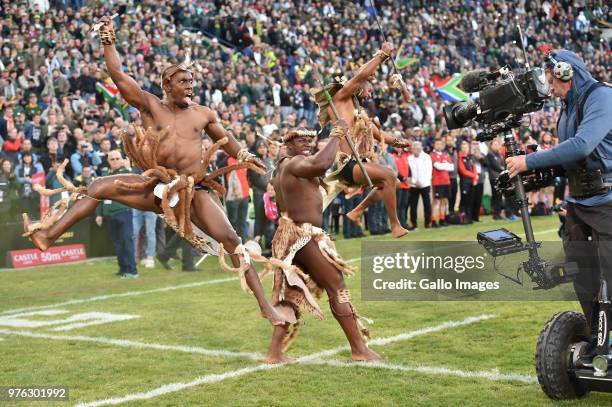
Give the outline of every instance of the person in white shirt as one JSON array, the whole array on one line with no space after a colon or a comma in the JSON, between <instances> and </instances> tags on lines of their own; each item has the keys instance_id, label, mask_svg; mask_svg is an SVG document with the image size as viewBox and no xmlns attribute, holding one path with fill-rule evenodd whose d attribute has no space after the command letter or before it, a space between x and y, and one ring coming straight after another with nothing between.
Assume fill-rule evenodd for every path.
<instances>
[{"instance_id":1,"label":"person in white shirt","mask_svg":"<svg viewBox=\"0 0 612 407\"><path fill-rule=\"evenodd\" d=\"M423 151L421 142L415 141L411 147L411 154L408 159L411 177L410 210L410 218L413 229L417 228L417 209L419 201L420 196L423 201L425 221L425 228L431 227L431 196L432 164L431 157Z\"/></svg>"}]
</instances>

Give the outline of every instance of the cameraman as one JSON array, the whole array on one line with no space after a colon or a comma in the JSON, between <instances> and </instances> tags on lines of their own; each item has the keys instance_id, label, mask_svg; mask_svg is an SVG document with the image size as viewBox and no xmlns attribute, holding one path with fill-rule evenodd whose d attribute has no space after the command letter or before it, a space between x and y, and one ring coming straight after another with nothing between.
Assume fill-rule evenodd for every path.
<instances>
[{"instance_id":1,"label":"cameraman","mask_svg":"<svg viewBox=\"0 0 612 407\"><path fill-rule=\"evenodd\" d=\"M567 209L566 224L568 243L565 247L567 260L577 262L580 272L573 285L587 320L590 326L596 298L600 288L600 267L608 284L608 295L611 295L612 277L612 188L612 88L596 81L587 70L585 64L575 53L565 50L558 50L549 57L546 64L546 74L553 96L561 98L563 103L557 127L560 143L551 149L533 154L511 157L506 160L509 173L512 177L524 171L559 166L564 166L570 186ZM598 243L581 243L590 240Z\"/></svg>"}]
</instances>

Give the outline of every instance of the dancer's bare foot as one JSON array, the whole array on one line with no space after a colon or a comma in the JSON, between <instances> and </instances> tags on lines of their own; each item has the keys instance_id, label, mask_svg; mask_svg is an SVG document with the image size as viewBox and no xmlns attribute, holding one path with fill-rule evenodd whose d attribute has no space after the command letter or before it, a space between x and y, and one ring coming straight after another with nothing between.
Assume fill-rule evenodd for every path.
<instances>
[{"instance_id":1,"label":"dancer's bare foot","mask_svg":"<svg viewBox=\"0 0 612 407\"><path fill-rule=\"evenodd\" d=\"M362 229L361 216L363 212L356 209L354 209L347 214L347 218L353 222L356 225Z\"/></svg>"},{"instance_id":2,"label":"dancer's bare foot","mask_svg":"<svg viewBox=\"0 0 612 407\"><path fill-rule=\"evenodd\" d=\"M38 231L31 234L29 238L33 243L40 251L44 251L51 245L49 241L43 237L41 232ZM22 215L24 230L25 233L28 233L30 230L30 222L29 217L27 213L23 213Z\"/></svg>"},{"instance_id":3,"label":"dancer's bare foot","mask_svg":"<svg viewBox=\"0 0 612 407\"><path fill-rule=\"evenodd\" d=\"M372 350L368 348L366 348L360 351L353 351L352 353L352 357L353 361L385 361L385 359Z\"/></svg>"},{"instance_id":4,"label":"dancer's bare foot","mask_svg":"<svg viewBox=\"0 0 612 407\"><path fill-rule=\"evenodd\" d=\"M394 238L398 238L403 236L409 233L409 231L398 224L399 225L393 226L391 227L391 231L392 235Z\"/></svg>"},{"instance_id":5,"label":"dancer's bare foot","mask_svg":"<svg viewBox=\"0 0 612 407\"><path fill-rule=\"evenodd\" d=\"M296 359L287 356L281 353L279 354L273 353L269 353L264 361L264 363L269 364L281 364L290 363L294 361Z\"/></svg>"}]
</instances>

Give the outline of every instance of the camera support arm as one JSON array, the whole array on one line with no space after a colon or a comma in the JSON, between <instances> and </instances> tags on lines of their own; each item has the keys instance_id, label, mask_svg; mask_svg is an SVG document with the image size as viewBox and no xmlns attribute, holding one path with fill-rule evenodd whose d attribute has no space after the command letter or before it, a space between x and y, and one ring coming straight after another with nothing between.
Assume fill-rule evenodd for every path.
<instances>
[{"instance_id":1,"label":"camera support arm","mask_svg":"<svg viewBox=\"0 0 612 407\"><path fill-rule=\"evenodd\" d=\"M515 202L520 209L520 213L525 233L530 259L539 260L539 255L537 249L538 246L535 240L533 229L528 211L528 202L525 191L522 178L519 173L513 180L516 192ZM504 143L506 147L508 157L516 156L522 154L516 142L513 130L504 133Z\"/></svg>"}]
</instances>

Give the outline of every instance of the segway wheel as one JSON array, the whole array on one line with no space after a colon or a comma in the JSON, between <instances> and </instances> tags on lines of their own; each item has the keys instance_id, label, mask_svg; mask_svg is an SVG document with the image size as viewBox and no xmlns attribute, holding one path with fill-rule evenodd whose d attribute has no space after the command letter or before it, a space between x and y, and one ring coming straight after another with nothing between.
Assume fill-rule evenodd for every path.
<instances>
[{"instance_id":1,"label":"segway wheel","mask_svg":"<svg viewBox=\"0 0 612 407\"><path fill-rule=\"evenodd\" d=\"M569 311L564 311L556 314L549 320L539 335L535 354L537 378L544 393L553 400L561 400L581 398L589 392L583 388L569 371L569 361L572 344L584 341L589 341L586 334L586 317L582 314Z\"/></svg>"}]
</instances>

